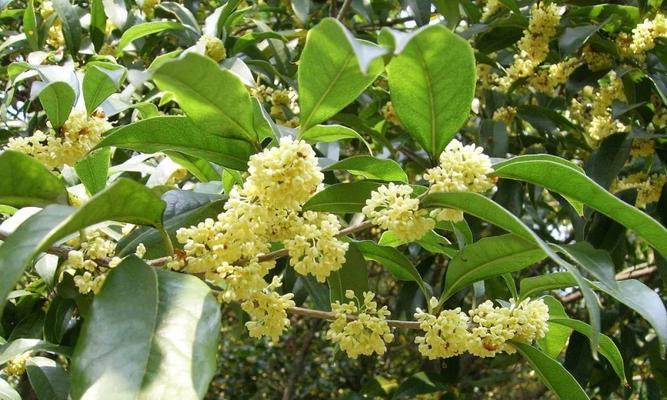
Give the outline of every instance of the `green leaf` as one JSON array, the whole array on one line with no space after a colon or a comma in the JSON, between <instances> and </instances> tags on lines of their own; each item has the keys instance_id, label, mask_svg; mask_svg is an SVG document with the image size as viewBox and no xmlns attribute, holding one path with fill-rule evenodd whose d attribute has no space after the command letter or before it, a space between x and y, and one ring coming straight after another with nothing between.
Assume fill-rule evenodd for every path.
<instances>
[{"instance_id":1,"label":"green leaf","mask_svg":"<svg viewBox=\"0 0 667 400\"><path fill-rule=\"evenodd\" d=\"M80 23L80 19L77 6L73 5L67 0L53 0L53 6L62 24L62 30L67 48L72 56L76 56L80 48L82 35L82 29Z\"/></svg>"},{"instance_id":2,"label":"green leaf","mask_svg":"<svg viewBox=\"0 0 667 400\"><path fill-rule=\"evenodd\" d=\"M615 287L611 287L600 282L593 282L593 285L598 289L603 291L635 311L641 315L655 330L661 345L661 350L663 354L667 345L667 311L660 295L650 288L638 280L631 279L629 280L619 281Z\"/></svg>"},{"instance_id":3,"label":"green leaf","mask_svg":"<svg viewBox=\"0 0 667 400\"><path fill-rule=\"evenodd\" d=\"M224 211L224 204L227 197L189 191L177 190L171 190L161 196L166 205L164 216L164 228L174 241L178 228L194 225L208 218L215 218L220 213ZM116 247L116 254L121 257L134 253L138 245L142 243L147 249L145 258L156 258L168 255L168 250L163 243L162 236L159 230L151 227L140 227L120 239Z\"/></svg>"},{"instance_id":4,"label":"green leaf","mask_svg":"<svg viewBox=\"0 0 667 400\"><path fill-rule=\"evenodd\" d=\"M106 186L110 160L110 148L101 148L90 153L84 158L76 163L74 167L79 178L90 194L95 194L104 189Z\"/></svg>"},{"instance_id":5,"label":"green leaf","mask_svg":"<svg viewBox=\"0 0 667 400\"><path fill-rule=\"evenodd\" d=\"M527 160L519 156L495 166L495 175L504 178L526 181L543 187L585 204L634 231L661 254L667 257L667 229L654 219L634 207L627 204L612 194L608 192L581 172L560 163L533 159Z\"/></svg>"},{"instance_id":6,"label":"green leaf","mask_svg":"<svg viewBox=\"0 0 667 400\"><path fill-rule=\"evenodd\" d=\"M345 297L346 290L353 290L358 299L363 299L363 292L369 291L367 263L355 242L350 242L348 250L346 254L346 260L341 269L332 272L327 279L327 281L330 291L330 297L331 303L338 301L342 303L349 301Z\"/></svg>"},{"instance_id":7,"label":"green leaf","mask_svg":"<svg viewBox=\"0 0 667 400\"><path fill-rule=\"evenodd\" d=\"M90 114L112 94L116 92L120 86L121 78L125 70L106 71L94 65L88 67L85 73L82 84L84 100L87 112Z\"/></svg>"},{"instance_id":8,"label":"green leaf","mask_svg":"<svg viewBox=\"0 0 667 400\"><path fill-rule=\"evenodd\" d=\"M29 351L38 352L45 352L59 354L66 356L71 355L71 349L68 347L57 345L37 339L20 338L4 344L0 348L0 365L4 364L8 361L13 359Z\"/></svg>"},{"instance_id":9,"label":"green leaf","mask_svg":"<svg viewBox=\"0 0 667 400\"><path fill-rule=\"evenodd\" d=\"M451 295L475 282L523 269L545 258L545 252L533 242L515 235L510 235L495 236L481 239L473 244L467 246L452 259L447 268L444 290L442 300L448 299Z\"/></svg>"},{"instance_id":10,"label":"green leaf","mask_svg":"<svg viewBox=\"0 0 667 400\"><path fill-rule=\"evenodd\" d=\"M209 134L247 140L253 142L257 142L257 135L254 129L253 108L249 93L239 78L228 70L223 69L210 58L194 53L188 53L178 59L166 62L155 72L154 79L159 88L163 91L168 91L174 94L180 106L196 125Z\"/></svg>"},{"instance_id":11,"label":"green leaf","mask_svg":"<svg viewBox=\"0 0 667 400\"><path fill-rule=\"evenodd\" d=\"M425 150L433 157L437 157L462 126L469 116L475 85L475 61L472 49L467 41L440 25L434 25L423 28L413 35L398 56L394 57L387 68L392 103L399 118L406 129Z\"/></svg>"},{"instance_id":12,"label":"green leaf","mask_svg":"<svg viewBox=\"0 0 667 400\"><path fill-rule=\"evenodd\" d=\"M399 164L393 160L387 159L379 159L372 156L366 156L363 155L350 157L330 165L323 169L323 171L338 170L345 170L354 175L359 175L369 179L374 179L384 181L390 181L407 183L407 175Z\"/></svg>"},{"instance_id":13,"label":"green leaf","mask_svg":"<svg viewBox=\"0 0 667 400\"><path fill-rule=\"evenodd\" d=\"M118 51L122 51L125 47L135 40L153 34L169 30L183 30L184 26L178 22L170 21L153 21L151 22L147 22L132 26L123 33L117 46Z\"/></svg>"},{"instance_id":14,"label":"green leaf","mask_svg":"<svg viewBox=\"0 0 667 400\"><path fill-rule=\"evenodd\" d=\"M110 272L101 291L95 296L72 357L72 398L83 399L115 400L170 397L186 399L203 398L216 369L216 359L221 315L218 304L205 283L193 276L152 268L136 257L130 256Z\"/></svg>"},{"instance_id":15,"label":"green leaf","mask_svg":"<svg viewBox=\"0 0 667 400\"><path fill-rule=\"evenodd\" d=\"M450 207L457 208L508 231L527 240L535 242L556 264L570 272L576 280L584 296L592 326L598 334L600 327L600 320L598 299L589 284L575 267L561 258L536 234L515 216L504 208L481 194L468 192L434 193L427 196L422 200L422 207L429 208L445 208ZM597 343L594 339L593 349L597 349Z\"/></svg>"},{"instance_id":16,"label":"green leaf","mask_svg":"<svg viewBox=\"0 0 667 400\"><path fill-rule=\"evenodd\" d=\"M557 395L560 399L575 400L589 400L589 398L577 381L559 362L551 358L539 350L525 343L513 342L511 343L517 350L531 365L545 385Z\"/></svg>"},{"instance_id":17,"label":"green leaf","mask_svg":"<svg viewBox=\"0 0 667 400\"><path fill-rule=\"evenodd\" d=\"M40 163L34 159L22 153L10 150L5 150L0 155L0 203L16 207L35 206L43 206L53 203L67 204L67 192L63 183Z\"/></svg>"},{"instance_id":18,"label":"green leaf","mask_svg":"<svg viewBox=\"0 0 667 400\"><path fill-rule=\"evenodd\" d=\"M156 194L143 185L122 177L103 191L99 193L79 208L75 208L59 205L50 205L31 217L17 228L0 246L0 275L4 277L0 282L0 310L2 310L9 292L14 289L29 262L55 242L86 227L108 220L149 225L162 229L162 215L165 205Z\"/></svg>"},{"instance_id":19,"label":"green leaf","mask_svg":"<svg viewBox=\"0 0 667 400\"><path fill-rule=\"evenodd\" d=\"M161 116L141 120L115 129L102 140L95 148L114 146L147 153L162 151L175 151L216 163L223 166L239 170L246 170L248 157L253 153L253 148L247 141L223 137L204 132L187 117L179 116Z\"/></svg>"},{"instance_id":20,"label":"green leaf","mask_svg":"<svg viewBox=\"0 0 667 400\"><path fill-rule=\"evenodd\" d=\"M71 86L67 83L62 81L56 81L45 86L39 93L39 99L44 109L51 124L54 128L58 128L62 126L68 118L76 99L75 93Z\"/></svg>"},{"instance_id":21,"label":"green leaf","mask_svg":"<svg viewBox=\"0 0 667 400\"><path fill-rule=\"evenodd\" d=\"M417 283L425 297L428 300L433 293L424 281L416 268L412 263L403 253L392 247L382 246L370 241L352 241L359 248L365 259L374 261L382 265L393 274L396 279L406 281L413 281Z\"/></svg>"},{"instance_id":22,"label":"green leaf","mask_svg":"<svg viewBox=\"0 0 667 400\"><path fill-rule=\"evenodd\" d=\"M532 297L546 291L577 286L577 280L568 272L556 272L547 274L523 279L520 283L520 298L523 299L528 297Z\"/></svg>"},{"instance_id":23,"label":"green leaf","mask_svg":"<svg viewBox=\"0 0 667 400\"><path fill-rule=\"evenodd\" d=\"M21 400L21 396L8 382L1 378L0 379L0 398L4 400Z\"/></svg>"},{"instance_id":24,"label":"green leaf","mask_svg":"<svg viewBox=\"0 0 667 400\"><path fill-rule=\"evenodd\" d=\"M380 187L382 183L367 181L359 181L350 183L341 183L332 185L317 193L302 206L304 210L333 212L336 213L349 213L360 212L362 208L366 205L366 200L370 197L372 192Z\"/></svg>"},{"instance_id":25,"label":"green leaf","mask_svg":"<svg viewBox=\"0 0 667 400\"><path fill-rule=\"evenodd\" d=\"M90 14L91 21L90 24L90 37L96 51L99 51L102 47L104 43L106 24L106 17L103 0L92 0L90 4L91 9Z\"/></svg>"},{"instance_id":26,"label":"green leaf","mask_svg":"<svg viewBox=\"0 0 667 400\"><path fill-rule=\"evenodd\" d=\"M317 124L330 118L358 97L375 79L383 71L383 61L376 57L383 54L384 50L378 46L356 40L338 20L326 18L308 32L306 43L299 62L298 79L301 127L299 132L304 132ZM358 57L359 52L370 55L367 61Z\"/></svg>"},{"instance_id":27,"label":"green leaf","mask_svg":"<svg viewBox=\"0 0 667 400\"><path fill-rule=\"evenodd\" d=\"M600 336L599 351L610 363L615 372L623 383L627 383L627 380L624 369L624 364L622 356L618 348L611 338L602 334ZM567 318L555 318L551 317L549 322L565 326L585 335L590 338L592 334L592 327L584 322L578 320Z\"/></svg>"},{"instance_id":28,"label":"green leaf","mask_svg":"<svg viewBox=\"0 0 667 400\"><path fill-rule=\"evenodd\" d=\"M545 337L541 338L536 341L540 349L546 353L551 358L557 359L562 351L566 346L572 332L571 328L553 323L548 321L547 324L548 328ZM549 318L569 318L561 302L552 296L545 296L542 299L549 308Z\"/></svg>"},{"instance_id":29,"label":"green leaf","mask_svg":"<svg viewBox=\"0 0 667 400\"><path fill-rule=\"evenodd\" d=\"M34 0L28 0L27 5L23 14L23 30L27 38L30 49L34 51L39 49L39 29L37 25L37 20L34 7Z\"/></svg>"},{"instance_id":30,"label":"green leaf","mask_svg":"<svg viewBox=\"0 0 667 400\"><path fill-rule=\"evenodd\" d=\"M334 142L346 139L358 139L364 143L370 152L371 152L370 144L358 133L352 129L341 125L331 124L333 125L316 125L310 128L301 134L301 139L310 142L308 143L327 142Z\"/></svg>"},{"instance_id":31,"label":"green leaf","mask_svg":"<svg viewBox=\"0 0 667 400\"><path fill-rule=\"evenodd\" d=\"M565 28L559 39L559 48L562 55L575 55L583 45L600 27L597 25L581 25L583 26L567 27Z\"/></svg>"},{"instance_id":32,"label":"green leaf","mask_svg":"<svg viewBox=\"0 0 667 400\"><path fill-rule=\"evenodd\" d=\"M26 371L32 387L39 400L67 400L68 398L70 381L67 373L64 368L51 359L39 356L30 358L26 365Z\"/></svg>"}]
</instances>

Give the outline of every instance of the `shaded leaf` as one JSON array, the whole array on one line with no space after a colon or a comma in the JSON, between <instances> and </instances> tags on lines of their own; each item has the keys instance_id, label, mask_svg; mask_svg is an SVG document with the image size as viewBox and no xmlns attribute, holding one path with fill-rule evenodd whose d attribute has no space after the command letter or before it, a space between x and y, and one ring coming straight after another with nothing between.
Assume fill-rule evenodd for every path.
<instances>
[{"instance_id":1,"label":"shaded leaf","mask_svg":"<svg viewBox=\"0 0 667 400\"><path fill-rule=\"evenodd\" d=\"M63 183L40 163L34 159L22 153L10 150L5 150L0 155L0 203L16 207L35 206L43 206L53 203L67 204L67 192Z\"/></svg>"}]
</instances>

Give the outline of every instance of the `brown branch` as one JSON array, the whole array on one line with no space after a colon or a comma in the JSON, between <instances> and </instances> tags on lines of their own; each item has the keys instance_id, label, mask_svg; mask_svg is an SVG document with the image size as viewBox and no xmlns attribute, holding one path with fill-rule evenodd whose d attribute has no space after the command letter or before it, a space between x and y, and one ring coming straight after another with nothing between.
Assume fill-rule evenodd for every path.
<instances>
[{"instance_id":1,"label":"brown branch","mask_svg":"<svg viewBox=\"0 0 667 400\"><path fill-rule=\"evenodd\" d=\"M336 318L336 314L332 312L323 311L300 307L293 307L286 310L291 314L308 317L321 319L328 320L332 320ZM391 327L403 329L419 329L419 322L415 321L393 320L387 320L388 325ZM348 320L355 320L357 316L348 316Z\"/></svg>"},{"instance_id":2,"label":"brown branch","mask_svg":"<svg viewBox=\"0 0 667 400\"><path fill-rule=\"evenodd\" d=\"M619 281L642 277L650 275L657 271L657 266L650 266L646 264L641 264L641 265L630 268L620 272L615 275L615 280ZM582 298L582 292L579 290L576 291L560 298L562 302L570 302L578 300Z\"/></svg>"},{"instance_id":3,"label":"brown branch","mask_svg":"<svg viewBox=\"0 0 667 400\"><path fill-rule=\"evenodd\" d=\"M344 0L344 2L340 10L337 15L336 19L342 22L346 17L349 11L352 1L353 0Z\"/></svg>"}]
</instances>

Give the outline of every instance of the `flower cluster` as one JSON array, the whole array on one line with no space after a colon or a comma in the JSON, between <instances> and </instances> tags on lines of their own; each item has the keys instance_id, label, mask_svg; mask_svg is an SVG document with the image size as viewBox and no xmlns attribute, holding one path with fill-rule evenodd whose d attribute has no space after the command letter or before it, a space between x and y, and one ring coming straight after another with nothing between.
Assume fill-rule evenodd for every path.
<instances>
[{"instance_id":1,"label":"flower cluster","mask_svg":"<svg viewBox=\"0 0 667 400\"><path fill-rule=\"evenodd\" d=\"M555 64L552 64L545 68L541 68L529 78L529 84L538 92L546 94L553 95L558 87L562 85L567 81L569 77L580 64L579 60L575 58L571 58Z\"/></svg>"},{"instance_id":2,"label":"flower cluster","mask_svg":"<svg viewBox=\"0 0 667 400\"><path fill-rule=\"evenodd\" d=\"M518 43L519 53L515 58L512 64L507 71L507 75L499 80L500 87L507 88L517 79L530 76L534 71L546 58L548 54L550 40L555 36L557 27L560 21L560 15L556 4L552 3L547 5L543 3L533 4L531 11L531 16L528 28L523 32L523 36Z\"/></svg>"},{"instance_id":3,"label":"flower cluster","mask_svg":"<svg viewBox=\"0 0 667 400\"><path fill-rule=\"evenodd\" d=\"M208 219L194 226L177 230L177 240L183 244L184 255L170 262L169 267L193 273L202 273L210 280L223 289L220 296L224 302L238 301L251 318L247 326L252 336L269 336L275 339L290 323L285 316L286 309L294 305L289 294L281 296L276 291L281 281L277 277L268 285L264 278L275 265L275 261L259 258L270 250L271 241L283 241L290 255L290 263L298 273L314 275L318 281L324 282L331 272L341 268L349 245L338 239L340 224L335 215L315 212L302 212L301 207L321 186L323 178L314 151L304 142L285 137L281 139L279 145L252 156L249 161L248 175L242 187L233 187L223 213L219 214L216 220Z\"/></svg>"},{"instance_id":4,"label":"flower cluster","mask_svg":"<svg viewBox=\"0 0 667 400\"><path fill-rule=\"evenodd\" d=\"M300 228L294 237L285 241L285 246L288 250L290 255L290 263L298 273L304 275L311 274L320 282L324 282L331 272L340 269L345 260L345 255L350 244L342 242L336 238L340 228L340 222L334 214L319 213L308 211L303 214L303 219Z\"/></svg>"},{"instance_id":5,"label":"flower cluster","mask_svg":"<svg viewBox=\"0 0 667 400\"><path fill-rule=\"evenodd\" d=\"M342 304L337 300L332 306L332 310L335 314L335 318L326 334L327 338L338 344L343 351L351 358L356 358L360 355L384 354L386 350L386 343L390 343L394 338L386 320L390 313L385 305L379 309L377 304L373 299L375 295L371 292L363 292L363 303L357 305L358 301L353 291L347 290L344 296L352 301Z\"/></svg>"},{"instance_id":6,"label":"flower cluster","mask_svg":"<svg viewBox=\"0 0 667 400\"><path fill-rule=\"evenodd\" d=\"M7 376L11 376L18 377L24 374L26 369L26 365L31 356L31 352L27 352L15 357L7 362L2 370Z\"/></svg>"},{"instance_id":7,"label":"flower cluster","mask_svg":"<svg viewBox=\"0 0 667 400\"><path fill-rule=\"evenodd\" d=\"M33 157L50 169L59 169L66 165L74 165L101 140L102 134L112 127L102 112L96 112L89 116L83 110L73 110L66 122L57 131L51 130L47 132L37 131L30 137L17 137L9 139L7 148L18 151Z\"/></svg>"},{"instance_id":8,"label":"flower cluster","mask_svg":"<svg viewBox=\"0 0 667 400\"><path fill-rule=\"evenodd\" d=\"M286 308L294 307L295 303L291 299L295 296L291 293L283 295L277 294L276 289L282 285L281 281L278 277L274 277L271 283L263 289L252 293L248 297L246 301L242 303L242 309L251 316L251 320L245 323L251 337L259 338L263 336L267 336L272 338L272 340L277 341L284 328L290 324L287 318Z\"/></svg>"},{"instance_id":9,"label":"flower cluster","mask_svg":"<svg viewBox=\"0 0 667 400\"><path fill-rule=\"evenodd\" d=\"M107 276L109 271L120 263L121 259L114 256L116 247L116 243L100 230L98 230L86 231L83 240L78 237L70 240L66 243L76 250L69 251L67 258L63 264L64 269L74 275L73 279L75 285L82 294L99 292ZM138 244L135 254L142 258L146 251L144 244Z\"/></svg>"},{"instance_id":10,"label":"flower cluster","mask_svg":"<svg viewBox=\"0 0 667 400\"><path fill-rule=\"evenodd\" d=\"M418 336L415 341L421 354L431 359L452 357L467 352L479 357L492 357L501 352L514 353L514 349L508 342L512 340L529 343L537 339L544 337L548 328L549 310L544 301L527 299L517 304L512 298L508 307L494 307L491 301L487 301L470 310L467 316L460 308L442 311L436 316L418 309L415 317L420 323L420 327L424 332L424 336ZM438 305L437 299L433 298L430 303L432 308Z\"/></svg>"},{"instance_id":11,"label":"flower cluster","mask_svg":"<svg viewBox=\"0 0 667 400\"><path fill-rule=\"evenodd\" d=\"M57 17L53 22L49 29L47 33L47 37L46 41L48 45L55 49L60 48L64 46L65 42L64 36L62 28L62 22ZM54 15L55 11L52 1L48 0L40 4L39 11L41 16L43 20L46 20L53 15Z\"/></svg>"},{"instance_id":12,"label":"flower cluster","mask_svg":"<svg viewBox=\"0 0 667 400\"><path fill-rule=\"evenodd\" d=\"M667 175L655 173L656 174L649 175L643 172L639 172L617 180L612 185L609 191L616 192L624 190L635 189L637 192L637 197L635 203L636 206L640 208L646 208L647 205L659 201L664 185L667 184Z\"/></svg>"},{"instance_id":13,"label":"flower cluster","mask_svg":"<svg viewBox=\"0 0 667 400\"><path fill-rule=\"evenodd\" d=\"M384 119L390 123L397 126L400 126L401 124L392 102L388 101L381 109L381 115L382 113Z\"/></svg>"},{"instance_id":14,"label":"flower cluster","mask_svg":"<svg viewBox=\"0 0 667 400\"><path fill-rule=\"evenodd\" d=\"M615 100L626 101L622 80L618 77L614 71L610 71L601 83L597 91L588 85L581 91L582 95L577 99L572 99L570 107L568 111L568 116L575 122L584 127L587 136L594 144L613 134L619 132L624 132L628 130L627 126L613 117L611 106Z\"/></svg>"},{"instance_id":15,"label":"flower cluster","mask_svg":"<svg viewBox=\"0 0 667 400\"><path fill-rule=\"evenodd\" d=\"M654 48L656 43L656 39L667 37L667 20L663 14L658 13L653 19L646 19L635 27L632 32L632 41L629 46L630 51L636 55L640 55Z\"/></svg>"},{"instance_id":16,"label":"flower cluster","mask_svg":"<svg viewBox=\"0 0 667 400\"><path fill-rule=\"evenodd\" d=\"M390 183L379 187L377 191L373 191L370 198L366 201L366 206L361 210L371 221L375 225L395 233L397 237L405 241L413 241L419 239L427 232L433 228L435 224L428 216L427 211L419 208L419 199L412 197L413 189L410 185L398 185Z\"/></svg>"},{"instance_id":17,"label":"flower cluster","mask_svg":"<svg viewBox=\"0 0 667 400\"><path fill-rule=\"evenodd\" d=\"M269 106L271 116L275 119L278 124L294 128L299 125L299 120L298 115L300 110L298 104L296 91L291 88L287 89L276 89L263 85L259 85L251 90L251 94L259 100Z\"/></svg>"},{"instance_id":18,"label":"flower cluster","mask_svg":"<svg viewBox=\"0 0 667 400\"><path fill-rule=\"evenodd\" d=\"M217 62L224 60L227 56L225 47L223 41L216 37L204 34L200 38L195 45L195 47L200 54L203 54Z\"/></svg>"}]
</instances>

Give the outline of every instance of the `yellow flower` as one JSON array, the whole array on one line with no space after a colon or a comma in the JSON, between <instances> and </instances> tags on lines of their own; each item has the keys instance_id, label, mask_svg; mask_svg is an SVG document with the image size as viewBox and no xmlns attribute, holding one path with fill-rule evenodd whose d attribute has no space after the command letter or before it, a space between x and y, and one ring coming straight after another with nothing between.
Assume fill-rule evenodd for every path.
<instances>
[{"instance_id":1,"label":"yellow flower","mask_svg":"<svg viewBox=\"0 0 667 400\"><path fill-rule=\"evenodd\" d=\"M310 146L305 142L300 140L294 141L288 137L282 137L279 146L264 150L263 152L250 157L248 171L250 175L243 186L244 192L248 197L256 197L262 204L269 205L275 208L283 208L296 210L317 191L323 180L323 175L318 167L316 155Z\"/></svg>"},{"instance_id":2,"label":"yellow flower","mask_svg":"<svg viewBox=\"0 0 667 400\"><path fill-rule=\"evenodd\" d=\"M615 181L609 191L616 192L631 189L637 189L637 197L635 203L636 207L641 208L645 208L647 205L658 201L661 195L663 186L667 183L667 176L663 174L653 174L649 176L643 172L633 174Z\"/></svg>"},{"instance_id":3,"label":"yellow flower","mask_svg":"<svg viewBox=\"0 0 667 400\"><path fill-rule=\"evenodd\" d=\"M59 169L67 165L72 166L93 148L101 139L103 133L112 128L111 124L107 121L103 113L94 113L90 117L83 110L73 110L68 119L60 129L58 133L51 131L47 133L38 130L30 137L9 138L7 148L18 151L33 157L50 169Z\"/></svg>"},{"instance_id":4,"label":"yellow flower","mask_svg":"<svg viewBox=\"0 0 667 400\"><path fill-rule=\"evenodd\" d=\"M420 336L416 337L415 342L418 346L418 350L422 355L431 359L452 357L464 353L467 349L471 334L468 330L469 317L458 308L451 310L443 310L436 316L423 311L418 308L414 318L420 323L420 329L424 331L424 336ZM438 300L433 297L430 301L432 308L437 307Z\"/></svg>"},{"instance_id":5,"label":"yellow flower","mask_svg":"<svg viewBox=\"0 0 667 400\"><path fill-rule=\"evenodd\" d=\"M285 241L285 246L289 252L290 257L289 261L296 271L303 275L309 274L314 275L319 282L325 282L330 273L340 269L345 261L345 257L349 244L341 241L335 237L339 234L340 224L337 217L332 214L307 211L299 222L296 235L291 239Z\"/></svg>"},{"instance_id":6,"label":"yellow flower","mask_svg":"<svg viewBox=\"0 0 667 400\"><path fill-rule=\"evenodd\" d=\"M649 139L633 139L630 154L635 157L648 157L654 153L654 145L653 140Z\"/></svg>"},{"instance_id":7,"label":"yellow flower","mask_svg":"<svg viewBox=\"0 0 667 400\"><path fill-rule=\"evenodd\" d=\"M441 154L439 160L439 166L429 169L423 177L431 183L431 190L435 192L484 192L494 187L494 180L487 175L493 172L490 159L487 155L483 154L483 148L472 144L465 146L457 140L453 139Z\"/></svg>"},{"instance_id":8,"label":"yellow flower","mask_svg":"<svg viewBox=\"0 0 667 400\"><path fill-rule=\"evenodd\" d=\"M345 303L335 302L331 307L336 316L326 334L327 339L331 340L338 345L350 358L356 358L360 355L384 354L386 350L386 344L392 341L394 337L389 328L386 318L390 313L385 305L379 309L373 299L375 295L371 292L363 292L363 302L358 308L354 292L347 290L346 298L355 300ZM350 321L350 317L356 317Z\"/></svg>"},{"instance_id":9,"label":"yellow flower","mask_svg":"<svg viewBox=\"0 0 667 400\"><path fill-rule=\"evenodd\" d=\"M28 352L20 355L8 361L2 371L9 376L13 376L18 377L25 373L27 361L30 359L30 353Z\"/></svg>"},{"instance_id":10,"label":"yellow flower","mask_svg":"<svg viewBox=\"0 0 667 400\"><path fill-rule=\"evenodd\" d=\"M100 230L86 231L85 241L81 241L79 237L70 240L66 243L76 249L69 251L67 259L63 262L63 268L69 269L69 273L74 275L73 279L76 286L83 295L90 292L98 293L102 286L110 269L116 266L122 260L117 257L113 257L115 253L116 243L109 238ZM99 260L104 260L109 264L99 264Z\"/></svg>"},{"instance_id":11,"label":"yellow flower","mask_svg":"<svg viewBox=\"0 0 667 400\"><path fill-rule=\"evenodd\" d=\"M611 67L613 63L612 57L608 54L596 51L592 49L590 45L586 45L582 51L582 59L587 65L590 70L594 72L600 71Z\"/></svg>"},{"instance_id":12,"label":"yellow flower","mask_svg":"<svg viewBox=\"0 0 667 400\"><path fill-rule=\"evenodd\" d=\"M294 307L295 303L291 300L294 295L290 293L281 296L275 290L283 284L278 276L274 276L272 283L265 287L264 289L253 292L241 306L244 311L250 315L251 321L245 323L251 337L259 338L263 336L267 336L271 337L273 341L277 341L279 337L290 325L286 310L291 307Z\"/></svg>"},{"instance_id":13,"label":"yellow flower","mask_svg":"<svg viewBox=\"0 0 667 400\"><path fill-rule=\"evenodd\" d=\"M653 49L655 46L655 39L660 38L667 37L667 21L663 14L658 13L653 20L646 19L635 27L632 32L632 41L629 47L631 52L638 55L641 55L647 51Z\"/></svg>"},{"instance_id":14,"label":"yellow flower","mask_svg":"<svg viewBox=\"0 0 667 400\"><path fill-rule=\"evenodd\" d=\"M385 120L394 125L399 126L401 125L400 121L396 113L392 103L393 102L389 101L381 108L381 112Z\"/></svg>"},{"instance_id":15,"label":"yellow flower","mask_svg":"<svg viewBox=\"0 0 667 400\"><path fill-rule=\"evenodd\" d=\"M410 197L413 191L412 186L406 185L397 185L392 183L378 187L378 191L372 191L371 198L366 201L366 205L361 211L370 219L372 223L386 230L390 230L396 234L398 238L404 241L413 241L421 238L423 235L434 227L434 221L429 218L426 210L419 209L419 199Z\"/></svg>"},{"instance_id":16,"label":"yellow flower","mask_svg":"<svg viewBox=\"0 0 667 400\"><path fill-rule=\"evenodd\" d=\"M503 122L508 128L516 116L517 112L516 107L510 106L504 106L497 109L494 113L492 117L493 120Z\"/></svg>"},{"instance_id":17,"label":"yellow flower","mask_svg":"<svg viewBox=\"0 0 667 400\"><path fill-rule=\"evenodd\" d=\"M223 42L219 38L203 34L197 42L196 46L208 57L212 59L218 63L226 58L226 50Z\"/></svg>"}]
</instances>

